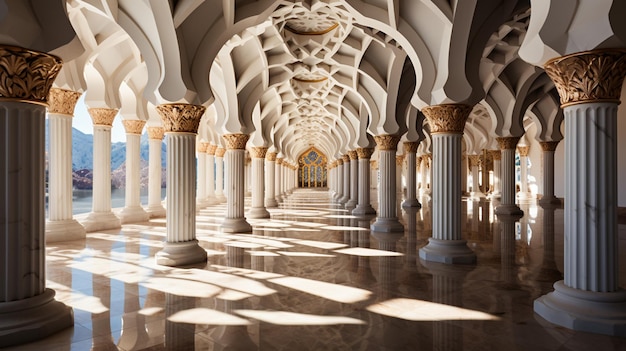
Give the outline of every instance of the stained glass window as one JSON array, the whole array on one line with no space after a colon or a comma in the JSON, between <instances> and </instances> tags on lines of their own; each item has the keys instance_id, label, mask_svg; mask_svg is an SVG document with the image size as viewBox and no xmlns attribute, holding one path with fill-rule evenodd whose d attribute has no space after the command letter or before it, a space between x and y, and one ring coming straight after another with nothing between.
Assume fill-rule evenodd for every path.
<instances>
[{"instance_id":1,"label":"stained glass window","mask_svg":"<svg viewBox=\"0 0 626 351\"><path fill-rule=\"evenodd\" d=\"M327 187L327 160L324 154L315 148L313 147L302 154L299 160L299 186L307 188L316 187Z\"/></svg>"}]
</instances>

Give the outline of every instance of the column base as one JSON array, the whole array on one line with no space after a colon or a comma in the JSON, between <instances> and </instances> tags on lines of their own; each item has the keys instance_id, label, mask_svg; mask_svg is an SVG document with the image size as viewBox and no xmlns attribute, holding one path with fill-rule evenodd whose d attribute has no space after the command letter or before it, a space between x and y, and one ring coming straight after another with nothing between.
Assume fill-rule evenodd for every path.
<instances>
[{"instance_id":1,"label":"column base","mask_svg":"<svg viewBox=\"0 0 626 351\"><path fill-rule=\"evenodd\" d=\"M119 218L112 212L91 212L87 217L84 222L80 223L85 227L86 232L92 232L96 231L113 229L117 229L121 228L121 222Z\"/></svg>"},{"instance_id":2,"label":"column base","mask_svg":"<svg viewBox=\"0 0 626 351\"><path fill-rule=\"evenodd\" d=\"M352 210L356 208L357 202L358 201L354 200L350 199L352 200L347 201L345 205L345 209Z\"/></svg>"},{"instance_id":3,"label":"column base","mask_svg":"<svg viewBox=\"0 0 626 351\"><path fill-rule=\"evenodd\" d=\"M404 226L399 222L398 218L377 218L375 222L370 226L370 230L376 232L404 232Z\"/></svg>"},{"instance_id":4,"label":"column base","mask_svg":"<svg viewBox=\"0 0 626 351\"><path fill-rule=\"evenodd\" d=\"M206 199L197 199L196 202L196 211L206 208L208 205Z\"/></svg>"},{"instance_id":5,"label":"column base","mask_svg":"<svg viewBox=\"0 0 626 351\"><path fill-rule=\"evenodd\" d=\"M278 203L275 198L266 198L264 202L265 202L265 207L268 208L273 208L278 207Z\"/></svg>"},{"instance_id":6,"label":"column base","mask_svg":"<svg viewBox=\"0 0 626 351\"><path fill-rule=\"evenodd\" d=\"M227 233L252 233L252 226L247 222L245 217L243 218L225 218L221 226L220 227L220 231Z\"/></svg>"},{"instance_id":7,"label":"column base","mask_svg":"<svg viewBox=\"0 0 626 351\"><path fill-rule=\"evenodd\" d=\"M207 206L209 206L216 205L220 203L216 196L210 196L205 199L205 201Z\"/></svg>"},{"instance_id":8,"label":"column base","mask_svg":"<svg viewBox=\"0 0 626 351\"><path fill-rule=\"evenodd\" d=\"M248 218L257 219L270 218L270 214L265 207L252 207L247 214Z\"/></svg>"},{"instance_id":9,"label":"column base","mask_svg":"<svg viewBox=\"0 0 626 351\"><path fill-rule=\"evenodd\" d=\"M73 309L54 299L55 291L51 289L45 289L43 293L34 297L22 300L0 303L0 347L5 347L13 345L23 344L47 337L66 328L68 328L74 325Z\"/></svg>"},{"instance_id":10,"label":"column base","mask_svg":"<svg viewBox=\"0 0 626 351\"><path fill-rule=\"evenodd\" d=\"M126 207L121 210L118 215L122 224L129 223L147 222L151 216L140 206L134 207Z\"/></svg>"},{"instance_id":11,"label":"column base","mask_svg":"<svg viewBox=\"0 0 626 351\"><path fill-rule=\"evenodd\" d=\"M521 192L521 191L517 194L517 198L521 200L533 200L532 193L528 192Z\"/></svg>"},{"instance_id":12,"label":"column base","mask_svg":"<svg viewBox=\"0 0 626 351\"><path fill-rule=\"evenodd\" d=\"M427 261L449 264L472 264L476 262L476 255L467 245L465 240L445 240L430 238L428 244L419 250L419 255L420 259Z\"/></svg>"},{"instance_id":13,"label":"column base","mask_svg":"<svg viewBox=\"0 0 626 351\"><path fill-rule=\"evenodd\" d=\"M46 221L45 226L45 237L46 243L58 242L65 241L78 240L85 239L86 235L86 230L80 223L73 219L67 219L69 220Z\"/></svg>"},{"instance_id":14,"label":"column base","mask_svg":"<svg viewBox=\"0 0 626 351\"><path fill-rule=\"evenodd\" d=\"M483 193L479 191L480 192L471 192L470 198L471 197L473 199L481 199L486 197L487 196Z\"/></svg>"},{"instance_id":15,"label":"column base","mask_svg":"<svg viewBox=\"0 0 626 351\"><path fill-rule=\"evenodd\" d=\"M495 208L494 213L497 215L506 215L523 216L524 212L515 204L500 204Z\"/></svg>"},{"instance_id":16,"label":"column base","mask_svg":"<svg viewBox=\"0 0 626 351\"><path fill-rule=\"evenodd\" d=\"M348 195L344 196L337 200L340 203L345 205L350 199Z\"/></svg>"},{"instance_id":17,"label":"column base","mask_svg":"<svg viewBox=\"0 0 626 351\"><path fill-rule=\"evenodd\" d=\"M559 205L561 204L561 200L558 198L554 196L550 197L543 196L538 202L538 204L543 205Z\"/></svg>"},{"instance_id":18,"label":"column base","mask_svg":"<svg viewBox=\"0 0 626 351\"><path fill-rule=\"evenodd\" d=\"M161 205L156 205L158 206L148 207L146 211L150 217L151 218L162 218L166 216L166 212L165 208Z\"/></svg>"},{"instance_id":19,"label":"column base","mask_svg":"<svg viewBox=\"0 0 626 351\"><path fill-rule=\"evenodd\" d=\"M534 312L550 322L574 330L622 337L626 337L626 291L622 290L615 292L606 293L586 291L569 287L561 280L554 284L555 291L540 297L534 301Z\"/></svg>"},{"instance_id":20,"label":"column base","mask_svg":"<svg viewBox=\"0 0 626 351\"><path fill-rule=\"evenodd\" d=\"M227 200L228 199L224 196L226 195L220 194L216 194L216 198L219 204L220 203L225 203Z\"/></svg>"},{"instance_id":21,"label":"column base","mask_svg":"<svg viewBox=\"0 0 626 351\"><path fill-rule=\"evenodd\" d=\"M402 206L404 208L421 208L421 205L417 199L405 199L407 200L403 201Z\"/></svg>"},{"instance_id":22,"label":"column base","mask_svg":"<svg viewBox=\"0 0 626 351\"><path fill-rule=\"evenodd\" d=\"M205 249L199 246L198 241L194 239L194 240L183 242L165 242L163 249L155 254L156 262L158 265L169 266L179 266L205 262L207 261L207 254Z\"/></svg>"},{"instance_id":23,"label":"column base","mask_svg":"<svg viewBox=\"0 0 626 351\"><path fill-rule=\"evenodd\" d=\"M492 199L500 199L501 197L501 193L499 192L496 192L492 193L488 196Z\"/></svg>"},{"instance_id":24,"label":"column base","mask_svg":"<svg viewBox=\"0 0 626 351\"><path fill-rule=\"evenodd\" d=\"M355 209L353 209L351 213L355 216L364 216L375 215L376 213L375 209L370 205L372 204L369 204L365 205L357 205Z\"/></svg>"}]
</instances>

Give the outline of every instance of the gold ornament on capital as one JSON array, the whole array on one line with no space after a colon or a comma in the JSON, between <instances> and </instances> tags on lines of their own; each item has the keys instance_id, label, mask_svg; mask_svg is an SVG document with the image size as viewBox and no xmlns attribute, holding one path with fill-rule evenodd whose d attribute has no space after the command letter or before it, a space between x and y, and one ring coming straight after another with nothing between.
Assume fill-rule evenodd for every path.
<instances>
[{"instance_id":1,"label":"gold ornament on capital","mask_svg":"<svg viewBox=\"0 0 626 351\"><path fill-rule=\"evenodd\" d=\"M216 152L217 148L217 145L211 144L209 144L206 151L207 155L214 156Z\"/></svg>"},{"instance_id":2,"label":"gold ornament on capital","mask_svg":"<svg viewBox=\"0 0 626 351\"><path fill-rule=\"evenodd\" d=\"M468 158L470 162L470 166L472 167L476 166L480 166L481 162L480 157L480 155L468 155Z\"/></svg>"},{"instance_id":3,"label":"gold ornament on capital","mask_svg":"<svg viewBox=\"0 0 626 351\"><path fill-rule=\"evenodd\" d=\"M77 102L81 95L80 92L56 88L51 88L48 98L48 113L60 114L73 117L74 113L75 106Z\"/></svg>"},{"instance_id":4,"label":"gold ornament on capital","mask_svg":"<svg viewBox=\"0 0 626 351\"><path fill-rule=\"evenodd\" d=\"M92 119L93 124L101 126L107 126L111 127L115 118L117 115L118 111L117 109L103 108L88 108L88 112Z\"/></svg>"},{"instance_id":5,"label":"gold ornament on capital","mask_svg":"<svg viewBox=\"0 0 626 351\"><path fill-rule=\"evenodd\" d=\"M518 152L521 157L528 157L530 147L528 146L518 146L517 148Z\"/></svg>"},{"instance_id":6,"label":"gold ornament on capital","mask_svg":"<svg viewBox=\"0 0 626 351\"><path fill-rule=\"evenodd\" d=\"M274 162L276 161L277 153L275 152L269 152L268 154L267 152L266 159L269 161Z\"/></svg>"},{"instance_id":7,"label":"gold ornament on capital","mask_svg":"<svg viewBox=\"0 0 626 351\"><path fill-rule=\"evenodd\" d=\"M350 150L352 151L348 151L348 155L351 161L352 160L357 160L358 158L358 154L356 150Z\"/></svg>"},{"instance_id":8,"label":"gold ornament on capital","mask_svg":"<svg viewBox=\"0 0 626 351\"><path fill-rule=\"evenodd\" d=\"M166 133L172 132L191 133L197 133L200 121L205 111L205 107L200 105L185 104L182 103L178 104L164 104L156 106L156 108L160 115L162 120L164 129Z\"/></svg>"},{"instance_id":9,"label":"gold ornament on capital","mask_svg":"<svg viewBox=\"0 0 626 351\"><path fill-rule=\"evenodd\" d=\"M148 133L149 139L153 139L162 140L164 136L164 129L161 127L147 127L147 131Z\"/></svg>"},{"instance_id":10,"label":"gold ornament on capital","mask_svg":"<svg viewBox=\"0 0 626 351\"><path fill-rule=\"evenodd\" d=\"M397 155L396 158L396 165L398 166L402 166L403 164L404 159L404 155Z\"/></svg>"},{"instance_id":11,"label":"gold ornament on capital","mask_svg":"<svg viewBox=\"0 0 626 351\"><path fill-rule=\"evenodd\" d=\"M206 153L207 149L210 144L205 142L201 142L197 144L197 151L200 153Z\"/></svg>"},{"instance_id":12,"label":"gold ornament on capital","mask_svg":"<svg viewBox=\"0 0 626 351\"><path fill-rule=\"evenodd\" d=\"M403 145L404 149L406 153L416 153L418 149L419 145L419 143L417 142L404 142Z\"/></svg>"},{"instance_id":13,"label":"gold ornament on capital","mask_svg":"<svg viewBox=\"0 0 626 351\"><path fill-rule=\"evenodd\" d=\"M226 142L226 148L229 149L236 149L245 150L245 148L246 144L249 139L250 136L246 134L227 134L222 136L223 138Z\"/></svg>"},{"instance_id":14,"label":"gold ornament on capital","mask_svg":"<svg viewBox=\"0 0 626 351\"><path fill-rule=\"evenodd\" d=\"M547 152L554 152L556 149L560 141L541 141L539 143L542 150L542 151Z\"/></svg>"},{"instance_id":15,"label":"gold ornament on capital","mask_svg":"<svg viewBox=\"0 0 626 351\"><path fill-rule=\"evenodd\" d=\"M497 137L496 140L501 150L505 150L507 149L511 150L515 150L517 144L520 139L520 137Z\"/></svg>"},{"instance_id":16,"label":"gold ornament on capital","mask_svg":"<svg viewBox=\"0 0 626 351\"><path fill-rule=\"evenodd\" d=\"M223 157L225 155L226 149L221 147L217 147L216 151L215 152L215 157Z\"/></svg>"},{"instance_id":17,"label":"gold ornament on capital","mask_svg":"<svg viewBox=\"0 0 626 351\"><path fill-rule=\"evenodd\" d=\"M400 140L400 136L394 135L380 135L378 136L374 136L375 141L379 150L390 151L396 151L397 147L398 144Z\"/></svg>"},{"instance_id":18,"label":"gold ornament on capital","mask_svg":"<svg viewBox=\"0 0 626 351\"><path fill-rule=\"evenodd\" d=\"M350 161L350 157L347 153L346 155L344 155L343 154L342 159L344 163L349 163Z\"/></svg>"},{"instance_id":19,"label":"gold ornament on capital","mask_svg":"<svg viewBox=\"0 0 626 351\"><path fill-rule=\"evenodd\" d=\"M266 156L268 148L266 147L251 147L249 150L253 158L259 158L264 159Z\"/></svg>"},{"instance_id":20,"label":"gold ornament on capital","mask_svg":"<svg viewBox=\"0 0 626 351\"><path fill-rule=\"evenodd\" d=\"M421 111L426 117L430 127L431 134L442 133L447 133L462 134L464 130L467 119L472 110L472 106L461 104L442 104L440 105L436 105L424 107Z\"/></svg>"},{"instance_id":21,"label":"gold ornament on capital","mask_svg":"<svg viewBox=\"0 0 626 351\"><path fill-rule=\"evenodd\" d=\"M283 158L279 158L277 157L275 162L277 165L281 165L282 164L284 159Z\"/></svg>"},{"instance_id":22,"label":"gold ornament on capital","mask_svg":"<svg viewBox=\"0 0 626 351\"><path fill-rule=\"evenodd\" d=\"M373 154L375 149L373 148L357 148L356 151L359 159L369 159L372 155Z\"/></svg>"},{"instance_id":23,"label":"gold ornament on capital","mask_svg":"<svg viewBox=\"0 0 626 351\"><path fill-rule=\"evenodd\" d=\"M493 160L501 160L501 150L489 150L489 154L490 153Z\"/></svg>"},{"instance_id":24,"label":"gold ornament on capital","mask_svg":"<svg viewBox=\"0 0 626 351\"><path fill-rule=\"evenodd\" d=\"M146 123L146 121L140 120L122 120L122 123L124 127L127 134L134 134L141 135L142 133L143 128Z\"/></svg>"}]
</instances>

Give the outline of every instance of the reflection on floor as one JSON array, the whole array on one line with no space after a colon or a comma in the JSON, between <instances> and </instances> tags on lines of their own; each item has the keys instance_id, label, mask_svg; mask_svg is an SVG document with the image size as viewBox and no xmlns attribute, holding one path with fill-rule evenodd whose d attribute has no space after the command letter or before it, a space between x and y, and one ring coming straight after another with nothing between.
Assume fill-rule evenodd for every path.
<instances>
[{"instance_id":1,"label":"reflection on floor","mask_svg":"<svg viewBox=\"0 0 626 351\"><path fill-rule=\"evenodd\" d=\"M405 211L397 207L405 227L404 235L370 234L370 219L357 219L330 202L327 191L300 190L293 193L279 209L270 209L272 220L250 220L254 227L253 235L218 233L218 227L225 213L224 205L201 210L197 218L199 240L208 253L209 263L190 267L172 268L155 265L154 254L161 248L165 235L165 220L123 226L122 230L89 234L86 240L48 245L47 270L48 286L56 290L58 298L74 308L76 326L44 340L15 348L21 350L164 350L381 350L505 350L626 350L626 340L573 331L551 325L532 313L533 300L551 290L552 283L562 278L563 210L556 208L543 209L533 205L522 206L526 214L522 219L495 217L490 202L464 202L464 236L478 257L477 265L457 266L428 263L420 260L417 253L431 235L430 210L426 198L423 210ZM620 247L624 248L626 235L620 235ZM622 268L621 282L625 281Z\"/></svg>"}]
</instances>

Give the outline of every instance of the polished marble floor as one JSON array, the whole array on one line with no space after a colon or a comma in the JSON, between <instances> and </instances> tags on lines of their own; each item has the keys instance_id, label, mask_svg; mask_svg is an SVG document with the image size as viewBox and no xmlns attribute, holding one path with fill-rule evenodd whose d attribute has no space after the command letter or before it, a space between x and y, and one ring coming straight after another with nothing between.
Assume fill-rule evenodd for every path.
<instances>
[{"instance_id":1,"label":"polished marble floor","mask_svg":"<svg viewBox=\"0 0 626 351\"><path fill-rule=\"evenodd\" d=\"M295 191L278 209L270 209L272 218L268 220L250 220L254 228L253 234L223 234L217 230L226 210L223 204L198 211L196 236L209 255L207 264L173 268L155 265L154 254L161 248L165 235L164 219L123 226L122 230L90 233L86 240L52 244L47 247L47 285L57 291L57 299L74 307L75 326L49 338L11 349L21 350L406 350L626 350L626 340L570 330L552 325L533 313L533 300L551 290L553 282L562 278L563 210L558 208L544 209L532 204L522 205L526 215L521 218L496 218L490 202L463 201L463 234L478 257L476 265L445 265L420 261L418 251L431 234L430 211L426 198L423 209L406 211L397 206L406 231L402 234L376 234L368 230L371 219L359 220L331 203L327 192L310 190ZM620 226L620 251L626 250L626 226ZM620 281L625 287L626 269L621 269ZM619 266L626 268L623 254Z\"/></svg>"}]
</instances>

